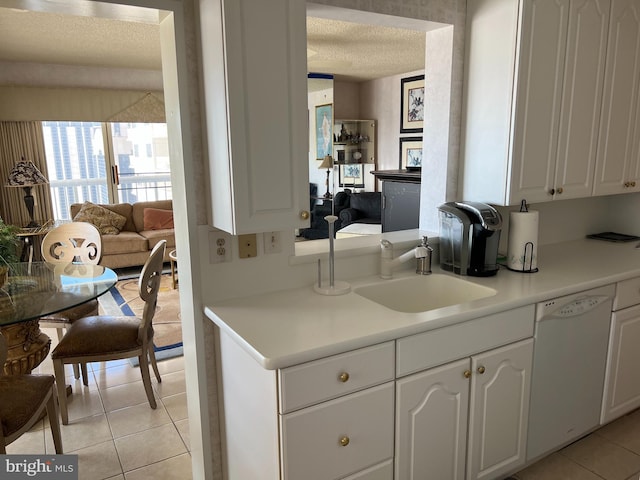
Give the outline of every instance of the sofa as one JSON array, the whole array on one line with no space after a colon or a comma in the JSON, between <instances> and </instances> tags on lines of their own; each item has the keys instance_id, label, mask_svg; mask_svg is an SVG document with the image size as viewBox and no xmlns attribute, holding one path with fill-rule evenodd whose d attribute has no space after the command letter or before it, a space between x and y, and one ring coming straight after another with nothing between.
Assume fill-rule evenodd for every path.
<instances>
[{"instance_id":1,"label":"sofa","mask_svg":"<svg viewBox=\"0 0 640 480\"><path fill-rule=\"evenodd\" d=\"M362 192L349 195L349 202L348 206L340 211L339 216L342 228L354 223L375 224L381 224L382 206L382 198L380 192Z\"/></svg>"},{"instance_id":2,"label":"sofa","mask_svg":"<svg viewBox=\"0 0 640 480\"><path fill-rule=\"evenodd\" d=\"M321 204L315 205L311 213L311 217L310 228L301 230L301 236L307 239L321 239L329 237L328 224L324 217L332 214L338 217L334 225L334 233L352 223L381 224L381 192L367 192L353 193L347 189L337 193L334 197L332 201L325 201Z\"/></svg>"},{"instance_id":3,"label":"sofa","mask_svg":"<svg viewBox=\"0 0 640 480\"><path fill-rule=\"evenodd\" d=\"M164 262L169 262L169 253L175 249L175 239L171 200L161 200L144 202L112 204L91 204L87 201L83 204L75 203L70 206L71 218L75 221L88 221L94 224L101 231L102 247L101 265L111 268L120 268L144 265L153 247L161 240L167 240ZM116 219L112 222L103 222L106 217ZM118 215L109 214L113 212ZM113 223L117 223L114 228Z\"/></svg>"}]
</instances>

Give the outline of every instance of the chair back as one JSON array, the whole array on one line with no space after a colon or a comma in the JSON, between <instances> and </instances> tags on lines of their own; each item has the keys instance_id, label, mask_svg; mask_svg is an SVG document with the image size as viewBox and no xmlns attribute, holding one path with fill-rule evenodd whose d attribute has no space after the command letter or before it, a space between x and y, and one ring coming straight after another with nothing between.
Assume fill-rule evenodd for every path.
<instances>
[{"instance_id":1,"label":"chair back","mask_svg":"<svg viewBox=\"0 0 640 480\"><path fill-rule=\"evenodd\" d=\"M93 264L98 264L101 258L102 249L100 232L95 226L87 222L71 222L59 226L52 230L43 238L41 246L41 251L43 259L50 263L66 263L77 262Z\"/></svg>"},{"instance_id":2,"label":"chair back","mask_svg":"<svg viewBox=\"0 0 640 480\"><path fill-rule=\"evenodd\" d=\"M142 329L148 331L151 327L157 304L157 298L160 286L163 263L166 246L166 240L162 240L155 245L143 267L138 283L139 294L141 299L145 302L142 318ZM142 337L148 339L148 334Z\"/></svg>"}]
</instances>

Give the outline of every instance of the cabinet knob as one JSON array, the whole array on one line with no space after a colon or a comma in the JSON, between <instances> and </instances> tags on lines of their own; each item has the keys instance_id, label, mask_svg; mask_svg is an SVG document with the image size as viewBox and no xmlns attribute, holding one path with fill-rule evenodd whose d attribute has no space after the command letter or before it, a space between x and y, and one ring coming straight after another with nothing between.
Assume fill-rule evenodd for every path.
<instances>
[{"instance_id":1,"label":"cabinet knob","mask_svg":"<svg viewBox=\"0 0 640 480\"><path fill-rule=\"evenodd\" d=\"M348 373L346 372L342 372L338 377L340 381L344 383L348 381L350 377Z\"/></svg>"},{"instance_id":2,"label":"cabinet knob","mask_svg":"<svg viewBox=\"0 0 640 480\"><path fill-rule=\"evenodd\" d=\"M472 373L470 370L466 370L463 372L463 376L468 379L469 378L471 377Z\"/></svg>"},{"instance_id":3,"label":"cabinet knob","mask_svg":"<svg viewBox=\"0 0 640 480\"><path fill-rule=\"evenodd\" d=\"M345 446L349 445L350 441L349 437L345 435L346 436L341 437L339 441L340 445L344 447L347 447Z\"/></svg>"},{"instance_id":4,"label":"cabinet knob","mask_svg":"<svg viewBox=\"0 0 640 480\"><path fill-rule=\"evenodd\" d=\"M485 368L484 366L480 366L477 368L477 372L480 374L484 374L485 372Z\"/></svg>"},{"instance_id":5,"label":"cabinet knob","mask_svg":"<svg viewBox=\"0 0 640 480\"><path fill-rule=\"evenodd\" d=\"M558 194L562 194L563 193L563 189L562 187L558 187L556 191Z\"/></svg>"},{"instance_id":6,"label":"cabinet knob","mask_svg":"<svg viewBox=\"0 0 640 480\"><path fill-rule=\"evenodd\" d=\"M625 189L626 188L630 187L630 182L625 182L624 185Z\"/></svg>"},{"instance_id":7,"label":"cabinet knob","mask_svg":"<svg viewBox=\"0 0 640 480\"><path fill-rule=\"evenodd\" d=\"M306 220L308 219L310 215L308 211L304 210L300 212L300 218L304 220Z\"/></svg>"},{"instance_id":8,"label":"cabinet knob","mask_svg":"<svg viewBox=\"0 0 640 480\"><path fill-rule=\"evenodd\" d=\"M555 193L555 189L551 188L549 191L549 193L550 195L554 195Z\"/></svg>"},{"instance_id":9,"label":"cabinet knob","mask_svg":"<svg viewBox=\"0 0 640 480\"><path fill-rule=\"evenodd\" d=\"M633 187L637 186L636 185L636 181L632 181L631 183L630 181L630 186Z\"/></svg>"}]
</instances>

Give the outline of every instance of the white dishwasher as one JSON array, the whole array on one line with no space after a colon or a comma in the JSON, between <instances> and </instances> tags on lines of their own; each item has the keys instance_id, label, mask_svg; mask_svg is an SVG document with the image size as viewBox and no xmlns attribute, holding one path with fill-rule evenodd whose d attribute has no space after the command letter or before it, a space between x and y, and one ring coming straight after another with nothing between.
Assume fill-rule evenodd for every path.
<instances>
[{"instance_id":1,"label":"white dishwasher","mask_svg":"<svg viewBox=\"0 0 640 480\"><path fill-rule=\"evenodd\" d=\"M615 285L610 285L538 303L536 307L536 321L527 450L527 461L533 460L576 439L599 425L610 325L612 301L615 294Z\"/></svg>"}]
</instances>

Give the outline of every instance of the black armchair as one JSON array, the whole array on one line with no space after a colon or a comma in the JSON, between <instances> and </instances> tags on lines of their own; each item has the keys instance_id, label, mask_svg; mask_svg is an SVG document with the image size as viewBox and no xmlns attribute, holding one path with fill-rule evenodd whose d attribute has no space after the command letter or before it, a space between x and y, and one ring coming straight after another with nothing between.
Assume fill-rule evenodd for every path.
<instances>
[{"instance_id":1,"label":"black armchair","mask_svg":"<svg viewBox=\"0 0 640 480\"><path fill-rule=\"evenodd\" d=\"M349 192L339 192L333 197L333 202L328 200L314 206L311 212L310 228L301 230L300 235L307 239L321 239L329 237L329 232L328 223L323 217L332 214L332 206L333 208L333 215L339 216L334 225L334 232L341 228L340 212L349 206Z\"/></svg>"},{"instance_id":2,"label":"black armchair","mask_svg":"<svg viewBox=\"0 0 640 480\"><path fill-rule=\"evenodd\" d=\"M341 224L341 229L353 223L381 224L381 208L382 204L380 192L361 192L361 193L350 194L349 207L341 210L339 216Z\"/></svg>"}]
</instances>

